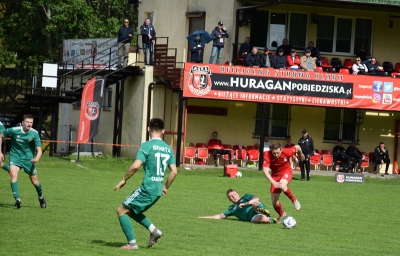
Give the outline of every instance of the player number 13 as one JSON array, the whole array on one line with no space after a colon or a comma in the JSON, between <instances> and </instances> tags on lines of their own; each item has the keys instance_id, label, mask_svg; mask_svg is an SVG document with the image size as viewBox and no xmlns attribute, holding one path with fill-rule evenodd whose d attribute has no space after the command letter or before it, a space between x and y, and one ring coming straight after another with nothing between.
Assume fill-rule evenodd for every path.
<instances>
[{"instance_id":1,"label":"player number 13","mask_svg":"<svg viewBox=\"0 0 400 256\"><path fill-rule=\"evenodd\" d=\"M171 155L165 154L159 152L155 154L155 156L157 159L157 175L160 176L164 176L167 165L167 163ZM162 168L160 168L160 164L162 160Z\"/></svg>"}]
</instances>

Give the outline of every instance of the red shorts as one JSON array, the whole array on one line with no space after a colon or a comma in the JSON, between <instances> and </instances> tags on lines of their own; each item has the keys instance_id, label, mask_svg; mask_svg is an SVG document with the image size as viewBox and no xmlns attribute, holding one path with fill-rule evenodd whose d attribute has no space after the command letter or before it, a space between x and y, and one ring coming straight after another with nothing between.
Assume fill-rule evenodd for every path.
<instances>
[{"instance_id":1,"label":"red shorts","mask_svg":"<svg viewBox=\"0 0 400 256\"><path fill-rule=\"evenodd\" d=\"M273 176L272 177L274 181L278 182L282 179L284 179L288 181L288 185L289 184L292 178L292 172L291 170L286 172L277 174ZM270 191L271 195L273 193L281 193L281 189L279 188L275 188L273 184L271 184Z\"/></svg>"}]
</instances>

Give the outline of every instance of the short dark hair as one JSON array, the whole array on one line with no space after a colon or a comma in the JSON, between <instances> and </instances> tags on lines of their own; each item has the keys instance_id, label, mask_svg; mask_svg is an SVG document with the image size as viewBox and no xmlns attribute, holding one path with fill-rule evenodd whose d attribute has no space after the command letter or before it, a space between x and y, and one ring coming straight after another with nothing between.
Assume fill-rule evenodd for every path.
<instances>
[{"instance_id":1,"label":"short dark hair","mask_svg":"<svg viewBox=\"0 0 400 256\"><path fill-rule=\"evenodd\" d=\"M25 114L24 116L23 114L23 121L25 121L25 119L34 119L33 115L29 114Z\"/></svg>"},{"instance_id":2,"label":"short dark hair","mask_svg":"<svg viewBox=\"0 0 400 256\"><path fill-rule=\"evenodd\" d=\"M385 144L384 143L384 142L380 142L379 145Z\"/></svg>"},{"instance_id":3,"label":"short dark hair","mask_svg":"<svg viewBox=\"0 0 400 256\"><path fill-rule=\"evenodd\" d=\"M219 135L218 134L218 132L217 131L213 131L212 135L213 134Z\"/></svg>"},{"instance_id":4,"label":"short dark hair","mask_svg":"<svg viewBox=\"0 0 400 256\"><path fill-rule=\"evenodd\" d=\"M160 118L153 118L150 120L149 129L150 127L150 132L162 132L160 131L164 130L164 121Z\"/></svg>"},{"instance_id":5,"label":"short dark hair","mask_svg":"<svg viewBox=\"0 0 400 256\"><path fill-rule=\"evenodd\" d=\"M273 143L271 146L271 150L281 149L282 147L280 143Z\"/></svg>"},{"instance_id":6,"label":"short dark hair","mask_svg":"<svg viewBox=\"0 0 400 256\"><path fill-rule=\"evenodd\" d=\"M230 188L231 189L228 189L226 193L226 194L228 198L229 193L235 191L233 192L238 192L234 189Z\"/></svg>"},{"instance_id":7,"label":"short dark hair","mask_svg":"<svg viewBox=\"0 0 400 256\"><path fill-rule=\"evenodd\" d=\"M285 139L289 139L287 138L291 139L291 136L289 135L285 137Z\"/></svg>"},{"instance_id":8,"label":"short dark hair","mask_svg":"<svg viewBox=\"0 0 400 256\"><path fill-rule=\"evenodd\" d=\"M337 142L338 143L339 142L343 142L342 139L338 139Z\"/></svg>"}]
</instances>

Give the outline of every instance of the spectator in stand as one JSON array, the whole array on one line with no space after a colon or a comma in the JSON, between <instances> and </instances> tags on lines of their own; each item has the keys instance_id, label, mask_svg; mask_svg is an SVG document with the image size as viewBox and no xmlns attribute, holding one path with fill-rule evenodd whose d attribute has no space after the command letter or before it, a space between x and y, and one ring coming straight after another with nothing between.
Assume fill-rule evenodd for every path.
<instances>
[{"instance_id":1,"label":"spectator in stand","mask_svg":"<svg viewBox=\"0 0 400 256\"><path fill-rule=\"evenodd\" d=\"M377 75L383 68L378 66L376 63L376 59L375 57L371 57L371 61L370 63L366 65L368 70L368 74L371 75Z\"/></svg>"},{"instance_id":2,"label":"spectator in stand","mask_svg":"<svg viewBox=\"0 0 400 256\"><path fill-rule=\"evenodd\" d=\"M300 68L300 66L301 62L299 58L296 54L296 50L294 49L292 49L289 56L286 57L287 61L287 66L291 68L290 69L296 70Z\"/></svg>"},{"instance_id":3,"label":"spectator in stand","mask_svg":"<svg viewBox=\"0 0 400 256\"><path fill-rule=\"evenodd\" d=\"M351 143L351 145L347 148L346 153L352 162L357 163L357 167L355 166L353 167L357 168L357 172L360 173L362 173L361 168L361 163L364 158L364 157L358 148L356 148L356 142L354 139ZM352 166L349 168L352 169ZM351 173L351 170L350 171Z\"/></svg>"},{"instance_id":4,"label":"spectator in stand","mask_svg":"<svg viewBox=\"0 0 400 256\"><path fill-rule=\"evenodd\" d=\"M302 137L299 139L298 144L300 146L303 153L305 157L304 160L300 160L299 163L301 171L301 180L304 181L305 179L305 174L307 174L307 179L309 182L310 178L310 156L314 156L314 145L313 140L312 138L308 136L308 131L304 129L303 131L302 129Z\"/></svg>"},{"instance_id":5,"label":"spectator in stand","mask_svg":"<svg viewBox=\"0 0 400 256\"><path fill-rule=\"evenodd\" d=\"M239 57L242 57L246 62L246 56L250 53L252 52L253 47L250 42L250 37L246 37L244 43L241 44L239 52Z\"/></svg>"},{"instance_id":6,"label":"spectator in stand","mask_svg":"<svg viewBox=\"0 0 400 256\"><path fill-rule=\"evenodd\" d=\"M300 60L301 62L300 67L306 71L317 71L316 68L316 64L314 58L311 57L311 51L310 49L306 49L305 52L305 56L302 56Z\"/></svg>"},{"instance_id":7,"label":"spectator in stand","mask_svg":"<svg viewBox=\"0 0 400 256\"><path fill-rule=\"evenodd\" d=\"M358 57L356 57L355 62L352 67L353 73L354 74L367 74L368 70L367 66L360 61L362 60Z\"/></svg>"},{"instance_id":8,"label":"spectator in stand","mask_svg":"<svg viewBox=\"0 0 400 256\"><path fill-rule=\"evenodd\" d=\"M356 55L356 56L360 57L360 58L363 63L366 59L367 61L367 56L368 52L367 54L366 49L364 45L362 45Z\"/></svg>"},{"instance_id":9,"label":"spectator in stand","mask_svg":"<svg viewBox=\"0 0 400 256\"><path fill-rule=\"evenodd\" d=\"M270 53L268 48L264 48L264 52L262 56L261 57L261 67L265 67L270 68L274 67L274 57Z\"/></svg>"},{"instance_id":10,"label":"spectator in stand","mask_svg":"<svg viewBox=\"0 0 400 256\"><path fill-rule=\"evenodd\" d=\"M219 64L221 59L224 48L225 40L225 38L228 38L229 36L228 32L226 31L226 27L223 26L223 22L219 20L218 24L211 33L212 38L214 38L213 41L213 45L211 55L209 60L209 64L212 64L215 56L217 53L217 57L216 64Z\"/></svg>"},{"instance_id":11,"label":"spectator in stand","mask_svg":"<svg viewBox=\"0 0 400 256\"><path fill-rule=\"evenodd\" d=\"M266 134L264 137L264 145L263 152L269 151L271 146L271 143L269 141L269 135ZM255 145L255 147L260 147L260 143L257 142Z\"/></svg>"},{"instance_id":12,"label":"spectator in stand","mask_svg":"<svg viewBox=\"0 0 400 256\"><path fill-rule=\"evenodd\" d=\"M284 55L286 56L290 55L292 47L291 44L290 46L287 38L284 38L282 41L282 45L281 45L278 47L278 52L279 50L279 49L283 49L284 51Z\"/></svg>"},{"instance_id":13,"label":"spectator in stand","mask_svg":"<svg viewBox=\"0 0 400 256\"><path fill-rule=\"evenodd\" d=\"M378 165L380 165L386 163L385 174L385 175L389 175L388 170L390 162L388 150L385 146L383 142L380 142L379 146L376 147L374 151L374 174L377 174L378 172L377 167L378 169Z\"/></svg>"},{"instance_id":14,"label":"spectator in stand","mask_svg":"<svg viewBox=\"0 0 400 256\"><path fill-rule=\"evenodd\" d=\"M212 140L211 138L208 142L208 151L211 152L212 152L214 159L215 163L215 167L218 167L217 156L218 154L225 155L223 154L228 154L230 164L232 163L231 158L231 151L229 150L224 150L223 147L221 140L217 140L218 134L217 130L212 133Z\"/></svg>"},{"instance_id":15,"label":"spectator in stand","mask_svg":"<svg viewBox=\"0 0 400 256\"><path fill-rule=\"evenodd\" d=\"M247 54L245 64L247 66L255 67L259 67L261 64L261 57L259 53L258 54L258 50L255 46L252 50L251 54Z\"/></svg>"},{"instance_id":16,"label":"spectator in stand","mask_svg":"<svg viewBox=\"0 0 400 256\"><path fill-rule=\"evenodd\" d=\"M298 159L296 154L295 156L293 156L289 159L290 163L290 167L291 166L293 170L298 162ZM292 143L291 142L291 136L287 136L285 137L286 143L287 144L283 147L286 148L290 148L296 146Z\"/></svg>"},{"instance_id":17,"label":"spectator in stand","mask_svg":"<svg viewBox=\"0 0 400 256\"><path fill-rule=\"evenodd\" d=\"M274 57L274 68L285 69L286 69L287 65L286 57L284 55L284 51L281 47L281 49L278 49L278 55L277 53Z\"/></svg>"},{"instance_id":18,"label":"spectator in stand","mask_svg":"<svg viewBox=\"0 0 400 256\"><path fill-rule=\"evenodd\" d=\"M133 31L132 27L129 26L129 20L125 17L123 26L120 27L118 34L118 40L117 38L118 44L118 68L121 68L126 66L128 61L129 48L130 46L131 40L133 36ZM96 54L94 51L97 51L97 46L96 45L94 49L93 50L93 57L94 59Z\"/></svg>"},{"instance_id":19,"label":"spectator in stand","mask_svg":"<svg viewBox=\"0 0 400 256\"><path fill-rule=\"evenodd\" d=\"M351 161L349 157L348 157L346 153L346 149L342 146L342 140L338 140L337 142L337 146L334 147L332 152L333 154L333 158L334 162L342 162L343 164L343 172L347 172L351 171Z\"/></svg>"},{"instance_id":20,"label":"spectator in stand","mask_svg":"<svg viewBox=\"0 0 400 256\"><path fill-rule=\"evenodd\" d=\"M191 41L190 44L191 58L191 62L198 63L203 63L203 55L204 51L205 43L201 41L201 36L200 34L196 34L195 39L195 41Z\"/></svg>"},{"instance_id":21,"label":"spectator in stand","mask_svg":"<svg viewBox=\"0 0 400 256\"><path fill-rule=\"evenodd\" d=\"M314 60L316 64L316 66L321 66L321 62L320 60L321 56L319 52L318 48L314 47L314 43L315 42L311 41L310 40L309 45L305 50L309 49L311 52L311 56Z\"/></svg>"},{"instance_id":22,"label":"spectator in stand","mask_svg":"<svg viewBox=\"0 0 400 256\"><path fill-rule=\"evenodd\" d=\"M142 44L144 55L144 59L145 65L153 65L154 59L153 53L155 40L156 36L156 32L153 25L151 23L150 19L146 18L144 24L140 27L142 38ZM149 51L149 64L147 61L147 48Z\"/></svg>"}]
</instances>

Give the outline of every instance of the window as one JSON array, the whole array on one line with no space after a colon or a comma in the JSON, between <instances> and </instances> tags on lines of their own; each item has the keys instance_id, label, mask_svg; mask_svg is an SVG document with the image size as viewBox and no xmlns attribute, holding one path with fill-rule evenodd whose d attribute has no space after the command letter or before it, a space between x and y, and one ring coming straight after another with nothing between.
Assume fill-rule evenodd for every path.
<instances>
[{"instance_id":1,"label":"window","mask_svg":"<svg viewBox=\"0 0 400 256\"><path fill-rule=\"evenodd\" d=\"M288 135L289 129L289 121L290 105L278 104L265 104L265 110L264 115L265 119L264 128L267 134L272 138L280 139L284 139ZM263 104L258 103L256 112L255 121L255 126L253 136L253 138L259 138L262 133L262 114Z\"/></svg>"},{"instance_id":2,"label":"window","mask_svg":"<svg viewBox=\"0 0 400 256\"><path fill-rule=\"evenodd\" d=\"M318 21L316 46L317 46L320 52L345 54L352 55L356 53L362 45L366 46L369 50L371 49L372 27L372 19L355 18L320 15Z\"/></svg>"},{"instance_id":3,"label":"window","mask_svg":"<svg viewBox=\"0 0 400 256\"><path fill-rule=\"evenodd\" d=\"M103 106L103 110L111 110L112 106L112 90L110 89L105 89L104 91Z\"/></svg>"},{"instance_id":4,"label":"window","mask_svg":"<svg viewBox=\"0 0 400 256\"><path fill-rule=\"evenodd\" d=\"M290 23L289 40L290 46L291 44L293 48L298 49L304 50L304 49L307 45L307 41L306 43L307 38L308 16L307 14L297 13L291 13L290 16Z\"/></svg>"},{"instance_id":5,"label":"window","mask_svg":"<svg viewBox=\"0 0 400 256\"><path fill-rule=\"evenodd\" d=\"M325 110L324 141L327 142L332 141L330 142L335 142L339 139L342 139L344 143L350 142L353 140L357 141L358 137L357 120L357 111L354 109L330 108L326 108Z\"/></svg>"}]
</instances>

